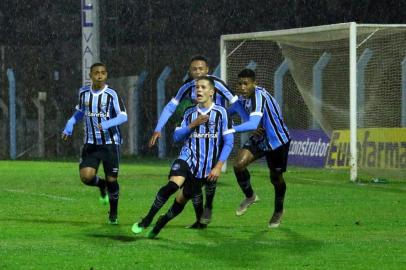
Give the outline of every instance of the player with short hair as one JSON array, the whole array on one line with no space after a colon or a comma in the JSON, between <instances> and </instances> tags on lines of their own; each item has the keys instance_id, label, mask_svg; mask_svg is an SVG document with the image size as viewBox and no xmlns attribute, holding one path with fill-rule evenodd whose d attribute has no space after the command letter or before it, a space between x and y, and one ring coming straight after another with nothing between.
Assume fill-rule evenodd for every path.
<instances>
[{"instance_id":1,"label":"player with short hair","mask_svg":"<svg viewBox=\"0 0 406 270\"><path fill-rule=\"evenodd\" d=\"M159 233L163 226L182 211L187 201L192 198L197 194L201 192L202 185L207 181L216 181L220 175L222 166L228 157L233 147L233 135L230 130L231 126L231 122L224 107L214 104L212 98L215 92L214 87L214 80L208 76L204 76L196 79L196 99L198 104L187 109L184 113L181 126L176 129L173 135L175 142L184 142L179 158L175 160L172 166L168 177L170 181L168 185L161 188L147 216L143 218L141 222L135 223L132 227L133 233L137 234L141 232L150 225L154 216L165 203L168 200L162 196L165 192L168 197L173 193L169 190L171 186L181 189L172 206L166 214L159 219L153 229L149 232L148 237L153 238Z\"/></svg>"},{"instance_id":2,"label":"player with short hair","mask_svg":"<svg viewBox=\"0 0 406 270\"><path fill-rule=\"evenodd\" d=\"M79 103L74 114L67 122L62 134L62 140L67 141L72 134L74 125L79 121L84 119L84 142L79 166L80 170L80 178L83 183L89 186L97 186L100 190L100 201L104 204L110 203L110 208L108 220L108 224L118 224L118 212L119 186L117 179L119 170L120 150L122 139L119 125L127 121L127 116L125 107L115 90L109 87L106 83L108 75L106 64L100 63L95 63L91 66L89 75L92 82L91 86L84 86L79 91ZM103 165L106 180L99 178L97 172L101 161Z\"/></svg>"},{"instance_id":3,"label":"player with short hair","mask_svg":"<svg viewBox=\"0 0 406 270\"><path fill-rule=\"evenodd\" d=\"M282 175L286 170L290 139L287 127L283 120L281 111L278 104L265 88L260 87L256 85L256 76L254 71L250 69L243 69L238 75L238 85L241 95L240 101L249 115L249 120L232 128L236 132L256 131L250 137L238 153L234 163L234 171L239 185L246 197L241 203L239 207L236 211L236 216L242 216L250 205L258 201L258 197L253 190L250 181L250 175L247 166L257 159L265 156L270 173L271 182L274 186L275 198L274 212L268 225L271 229L279 226L283 213L283 205L286 189L286 184Z\"/></svg>"},{"instance_id":4,"label":"player with short hair","mask_svg":"<svg viewBox=\"0 0 406 270\"><path fill-rule=\"evenodd\" d=\"M185 81L179 89L177 93L165 107L160 116L153 134L149 142L149 148L155 145L157 140L161 135L161 130L176 110L179 103L184 99L189 99L194 103L196 103L197 97L196 82L194 80L200 76L209 76L214 82L215 92L213 96L213 100L215 104L220 105L224 107L226 100L230 104L232 104L239 99L234 95L227 85L221 80L215 76L209 74L209 64L207 58L200 55L198 55L191 58L189 66L189 79ZM213 204L216 188L216 181L210 181L205 184L205 196L206 200L201 217L199 217L200 208L202 208L203 199L201 194L197 194L192 200L196 215L196 222L188 228L203 228L211 222ZM179 185L169 182L164 193L160 195L164 200L168 198L178 190ZM239 110L237 107L237 113L243 110L242 106ZM233 107L239 106L238 104Z\"/></svg>"}]
</instances>

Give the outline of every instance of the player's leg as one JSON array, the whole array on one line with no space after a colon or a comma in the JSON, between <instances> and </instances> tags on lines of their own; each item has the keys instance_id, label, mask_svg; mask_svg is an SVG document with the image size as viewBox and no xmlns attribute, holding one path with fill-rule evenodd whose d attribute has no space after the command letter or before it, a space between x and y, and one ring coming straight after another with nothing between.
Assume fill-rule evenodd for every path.
<instances>
[{"instance_id":1,"label":"player's leg","mask_svg":"<svg viewBox=\"0 0 406 270\"><path fill-rule=\"evenodd\" d=\"M182 188L175 199L172 205L166 213L159 218L153 228L148 234L148 238L155 238L166 224L182 212L188 200L184 195L184 188Z\"/></svg>"},{"instance_id":2,"label":"player's leg","mask_svg":"<svg viewBox=\"0 0 406 270\"><path fill-rule=\"evenodd\" d=\"M241 189L245 195L245 199L241 203L236 211L236 215L239 216L243 215L245 213L249 206L258 201L259 199L253 190L250 180L250 174L247 168L249 164L250 164L261 156L262 152L257 149L256 145L249 142L241 149L240 149L235 160L234 165L234 172L238 183Z\"/></svg>"},{"instance_id":3,"label":"player's leg","mask_svg":"<svg viewBox=\"0 0 406 270\"><path fill-rule=\"evenodd\" d=\"M217 185L217 181L206 181L205 186L205 203L202 215L199 221L203 224L209 224L211 221L213 205L214 198Z\"/></svg>"},{"instance_id":4,"label":"player's leg","mask_svg":"<svg viewBox=\"0 0 406 270\"><path fill-rule=\"evenodd\" d=\"M274 212L269 222L269 228L277 228L280 224L284 209L284 201L286 190L286 184L284 179L283 174L286 170L289 147L289 143L280 147L273 151L269 152L266 156L267 161L270 172L270 179L272 184L274 188Z\"/></svg>"},{"instance_id":5,"label":"player's leg","mask_svg":"<svg viewBox=\"0 0 406 270\"><path fill-rule=\"evenodd\" d=\"M97 156L98 146L85 144L82 149L81 160L79 167L79 172L81 181L86 185L91 186L97 186L100 191L100 200L103 204L107 198L106 193L106 180L102 179L97 176L97 170L99 166L100 160Z\"/></svg>"},{"instance_id":6,"label":"player's leg","mask_svg":"<svg viewBox=\"0 0 406 270\"><path fill-rule=\"evenodd\" d=\"M160 217L152 230L148 234L148 238L155 238L161 230L170 220L174 218L178 215L183 211L184 207L188 200L194 197L197 192L201 192L202 185L203 181L199 181L195 179L190 175L185 180L184 186L178 194L173 204L166 214Z\"/></svg>"},{"instance_id":7,"label":"player's leg","mask_svg":"<svg viewBox=\"0 0 406 270\"><path fill-rule=\"evenodd\" d=\"M179 187L183 185L185 177L181 176L171 176L167 184L161 187L155 197L154 201L151 206L149 211L145 217L143 217L141 221L133 225L132 230L136 234L141 232L150 225L154 217L165 204L168 200L170 196L178 191Z\"/></svg>"},{"instance_id":8,"label":"player's leg","mask_svg":"<svg viewBox=\"0 0 406 270\"><path fill-rule=\"evenodd\" d=\"M187 226L186 228L193 229L201 229L207 227L206 225L201 223L201 219L203 212L203 198L202 189L200 189L195 192L191 199L192 201L195 213L196 220L195 221L192 225Z\"/></svg>"},{"instance_id":9,"label":"player's leg","mask_svg":"<svg viewBox=\"0 0 406 270\"><path fill-rule=\"evenodd\" d=\"M104 145L103 148L104 149L102 157L104 170L106 177L106 184L109 200L110 209L109 213L108 222L111 224L118 224L118 206L120 191L118 180L119 167L120 155L119 151L120 151L119 145L113 144L109 145Z\"/></svg>"},{"instance_id":10,"label":"player's leg","mask_svg":"<svg viewBox=\"0 0 406 270\"><path fill-rule=\"evenodd\" d=\"M177 192L179 188L183 186L185 179L189 173L189 167L187 163L180 159L176 159L173 163L168 177L169 179L168 183L160 188L150 209L147 215L139 222L133 224L132 229L133 233L137 234L142 232L146 228L150 225L154 217L167 201L171 195Z\"/></svg>"}]
</instances>

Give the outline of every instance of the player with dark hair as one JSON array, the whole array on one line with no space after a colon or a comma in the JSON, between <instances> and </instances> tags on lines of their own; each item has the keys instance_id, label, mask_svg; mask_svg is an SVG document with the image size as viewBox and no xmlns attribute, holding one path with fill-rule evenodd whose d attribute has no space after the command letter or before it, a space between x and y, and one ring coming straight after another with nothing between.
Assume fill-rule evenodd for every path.
<instances>
[{"instance_id":1,"label":"player with dark hair","mask_svg":"<svg viewBox=\"0 0 406 270\"><path fill-rule=\"evenodd\" d=\"M233 95L231 91L225 83L215 76L211 75L208 75L209 69L209 64L207 58L200 55L198 55L191 58L189 66L189 79L185 81L179 89L177 93L165 107L160 116L153 134L149 142L149 148L155 145L157 140L161 135L161 130L176 110L179 103L184 99L189 99L196 103L197 97L196 84L195 79L201 76L208 76L214 81L215 92L213 96L213 100L215 104L224 106L226 100L231 104L238 100L237 96ZM199 209L203 207L203 199L201 194L197 194L192 200L196 215L196 222L188 228L203 228L211 222L213 203L216 187L216 181L210 181L205 184L205 196L206 200L202 214L199 218ZM163 200L167 200L169 196L175 193L180 187L179 183L173 183L171 179L165 188L165 192L161 193L160 196ZM244 109L240 108L241 109L236 111L239 112ZM239 106L238 104L234 106Z\"/></svg>"},{"instance_id":2,"label":"player with dark hair","mask_svg":"<svg viewBox=\"0 0 406 270\"><path fill-rule=\"evenodd\" d=\"M246 198L241 203L239 207L236 211L236 215L240 216L244 214L249 206L258 201L258 197L253 190L250 181L250 174L246 167L257 159L265 156L270 173L270 180L274 187L275 195L275 199L274 212L268 225L271 229L279 226L283 213L283 205L286 189L286 185L282 173L286 171L290 139L287 127L283 120L280 108L276 101L265 88L257 86L255 72L250 69L244 69L238 75L238 85L241 95L241 100L247 113L249 113L249 120L232 128L236 132L256 131L243 146L238 153L234 163L234 170L238 183Z\"/></svg>"},{"instance_id":3,"label":"player with dark hair","mask_svg":"<svg viewBox=\"0 0 406 270\"><path fill-rule=\"evenodd\" d=\"M74 125L79 121L84 119L84 143L79 166L80 170L80 179L86 185L99 187L101 196L100 201L104 204L110 203L110 208L108 222L111 224L118 224L118 212L119 186L117 179L119 170L120 146L122 139L119 125L127 121L127 116L125 106L115 91L106 84L108 74L106 65L102 63L96 63L91 66L89 75L93 85L82 87L79 91L79 103L74 114L68 121L62 133L62 140L67 141L72 134ZM101 161L103 165L106 180L99 178L97 172Z\"/></svg>"},{"instance_id":4,"label":"player with dark hair","mask_svg":"<svg viewBox=\"0 0 406 270\"><path fill-rule=\"evenodd\" d=\"M149 232L148 237L153 238L159 233L163 226L182 211L187 201L200 192L203 184L208 181L216 181L221 173L221 168L231 152L233 145L233 134L230 134L231 122L224 107L214 104L212 98L215 92L214 87L214 81L211 77L205 76L196 79L196 99L198 104L187 109L184 114L181 126L175 129L174 136L175 142L184 142L179 158L174 161L169 174L169 184L161 188L156 197L146 217L143 218L141 222L135 223L132 227L133 233L138 234L151 224L152 219L173 192L169 191L170 185L174 185L176 189L181 188L179 193L172 206L166 214L159 219L153 229Z\"/></svg>"}]
</instances>

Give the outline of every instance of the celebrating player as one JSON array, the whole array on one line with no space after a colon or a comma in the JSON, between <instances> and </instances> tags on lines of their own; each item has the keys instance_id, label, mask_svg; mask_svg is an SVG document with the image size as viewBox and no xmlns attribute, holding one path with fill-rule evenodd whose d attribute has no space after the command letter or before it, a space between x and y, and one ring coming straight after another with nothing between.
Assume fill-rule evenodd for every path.
<instances>
[{"instance_id":1,"label":"celebrating player","mask_svg":"<svg viewBox=\"0 0 406 270\"><path fill-rule=\"evenodd\" d=\"M183 116L183 120L180 127L176 128L173 139L177 142L184 141L179 158L174 161L169 174L169 180L168 184L160 189L152 206L146 217L144 217L140 223L135 223L132 227L132 231L136 234L140 233L151 223L152 219L169 197L173 193L171 189L181 189L173 204L167 213L159 218L153 229L149 232L148 237L154 238L165 225L182 211L187 201L195 196L195 194L200 193L202 185L207 181L216 182L221 173L222 166L228 157L233 147L233 134L230 133L231 121L228 117L226 110L221 106L214 104L212 98L215 93L215 81L210 77L204 76L196 79L196 99L198 104L187 109Z\"/></svg>"},{"instance_id":2,"label":"celebrating player","mask_svg":"<svg viewBox=\"0 0 406 270\"><path fill-rule=\"evenodd\" d=\"M119 161L120 157L119 150L122 140L119 125L127 121L127 116L125 107L122 101L118 96L115 90L109 88L106 82L108 74L106 66L101 63L96 63L91 66L89 75L93 85L82 87L79 91L79 103L73 116L68 120L62 135L62 139L66 141L72 134L73 128L76 123L84 118L84 143L79 166L80 170L80 178L83 183L89 186L97 186L100 190L101 195L100 201L105 204L110 203L110 208L108 222L111 224L118 224L118 213L119 185L117 180L119 169ZM97 176L97 170L102 160L106 180L102 179Z\"/></svg>"},{"instance_id":3,"label":"celebrating player","mask_svg":"<svg viewBox=\"0 0 406 270\"><path fill-rule=\"evenodd\" d=\"M253 190L250 181L250 175L247 166L261 157L265 156L270 173L271 182L274 186L275 198L274 212L269 222L269 227L274 228L279 226L283 213L283 205L286 189L286 185L282 173L286 171L290 140L288 130L283 120L280 108L275 99L271 96L267 90L256 85L255 71L248 69L244 69L238 75L239 80L238 84L245 110L249 113L249 120L232 128L237 132L243 132L256 130L240 150L237 155L234 165L234 171L239 185L246 197L241 203L239 207L236 211L236 216L242 216L250 205L258 201L258 197Z\"/></svg>"},{"instance_id":4,"label":"celebrating player","mask_svg":"<svg viewBox=\"0 0 406 270\"><path fill-rule=\"evenodd\" d=\"M209 67L208 60L203 56L196 56L191 59L189 67L189 74L190 78L180 87L177 93L165 107L160 116L154 132L149 142L149 148L156 144L156 140L161 136L161 131L165 124L175 111L178 105L183 99L187 98L196 103L197 95L195 79L201 76L209 76L214 82L215 91L213 98L214 103L220 105L224 106L226 99L231 104L238 100L238 97L233 95L231 91L225 83L218 78L212 75L207 75L209 71ZM204 227L211 222L212 210L216 187L216 181L210 181L205 184L205 196L206 200L201 218L199 215L200 209L202 206L202 195L198 194L192 200L195 209L196 217L196 222L189 228L200 228ZM165 199L177 191L177 185L171 184L167 189ZM239 112L244 109L235 108L237 112ZM234 107L238 106L237 103Z\"/></svg>"}]
</instances>

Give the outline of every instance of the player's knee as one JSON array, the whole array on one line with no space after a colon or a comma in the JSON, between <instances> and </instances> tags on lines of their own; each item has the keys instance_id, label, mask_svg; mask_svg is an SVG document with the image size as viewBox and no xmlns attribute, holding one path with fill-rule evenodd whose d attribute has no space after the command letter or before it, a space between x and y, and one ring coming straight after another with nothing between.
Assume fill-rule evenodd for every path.
<instances>
[{"instance_id":1,"label":"player's knee","mask_svg":"<svg viewBox=\"0 0 406 270\"><path fill-rule=\"evenodd\" d=\"M283 174L279 172L271 171L270 174L270 179L272 184L276 184L284 182Z\"/></svg>"},{"instance_id":2,"label":"player's knee","mask_svg":"<svg viewBox=\"0 0 406 270\"><path fill-rule=\"evenodd\" d=\"M87 184L91 182L95 176L95 174L89 173L80 173L80 178L82 182L82 183Z\"/></svg>"},{"instance_id":3,"label":"player's knee","mask_svg":"<svg viewBox=\"0 0 406 270\"><path fill-rule=\"evenodd\" d=\"M161 188L158 193L162 196L165 197L169 197L176 192L179 188L179 187L175 182L169 181L168 182L165 186L161 187Z\"/></svg>"},{"instance_id":4,"label":"player's knee","mask_svg":"<svg viewBox=\"0 0 406 270\"><path fill-rule=\"evenodd\" d=\"M242 160L236 160L233 165L235 173L236 172L240 172L245 170L246 169L246 165L244 161Z\"/></svg>"}]
</instances>

